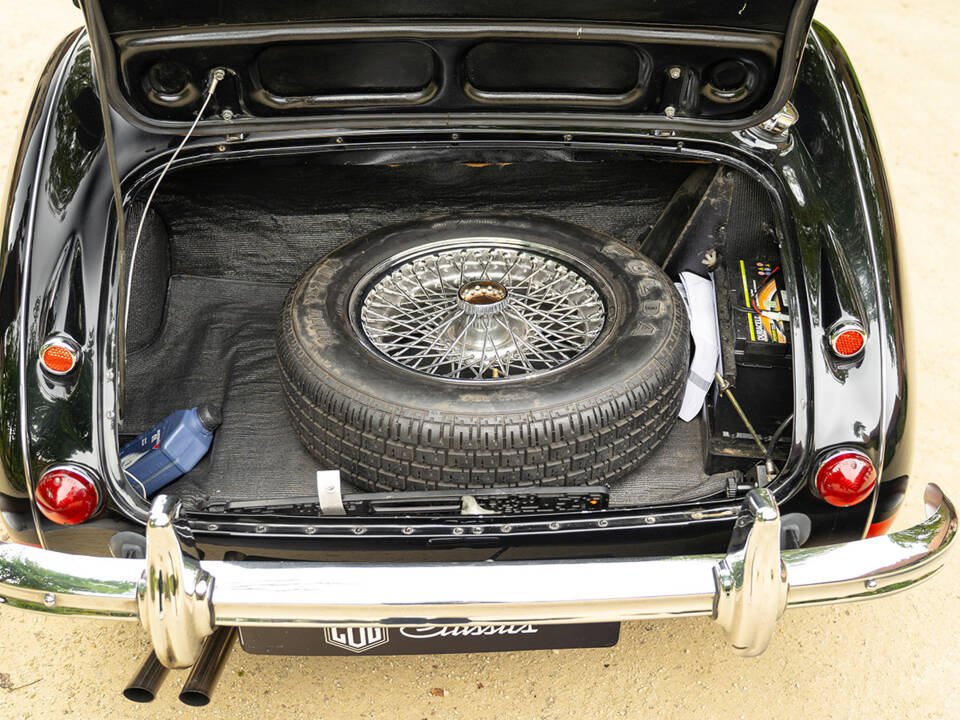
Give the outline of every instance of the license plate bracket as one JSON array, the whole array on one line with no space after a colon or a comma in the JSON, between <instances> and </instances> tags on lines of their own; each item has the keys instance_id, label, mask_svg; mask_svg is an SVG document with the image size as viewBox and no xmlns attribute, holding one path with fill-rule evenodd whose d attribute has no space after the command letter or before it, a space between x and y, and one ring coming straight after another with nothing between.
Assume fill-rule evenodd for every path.
<instances>
[{"instance_id":1,"label":"license plate bracket","mask_svg":"<svg viewBox=\"0 0 960 720\"><path fill-rule=\"evenodd\" d=\"M286 628L258 627L240 628L240 641L245 651L252 654L309 656L406 655L487 652L508 652L524 650L611 647L619 641L620 623L582 623L578 624L544 625L523 624L515 625L367 627Z\"/></svg>"}]
</instances>

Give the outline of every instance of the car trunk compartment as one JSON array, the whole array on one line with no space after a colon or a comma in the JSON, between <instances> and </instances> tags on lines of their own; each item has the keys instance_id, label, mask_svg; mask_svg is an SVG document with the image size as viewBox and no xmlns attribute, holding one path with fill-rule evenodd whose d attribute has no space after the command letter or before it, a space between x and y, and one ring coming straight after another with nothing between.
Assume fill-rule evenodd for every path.
<instances>
[{"instance_id":1,"label":"car trunk compartment","mask_svg":"<svg viewBox=\"0 0 960 720\"><path fill-rule=\"evenodd\" d=\"M545 216L573 222L639 247L685 180L702 165L610 156L573 163L574 153L544 151L534 155L463 151L457 161L428 161L401 154L375 157L346 155L333 163L315 156L208 164L171 173L158 192L140 241L130 294L122 439L137 435L177 409L210 403L222 409L224 421L206 458L165 491L180 496L189 510L236 501L272 500L315 495L318 463L300 443L283 398L274 344L280 308L294 281L319 257L348 241L383 226L417 218L450 213L513 213ZM677 423L661 446L637 469L610 486L610 506L633 507L692 501L722 495L750 452L733 431L727 444L742 449L705 467L704 446L717 424L712 418ZM748 255L758 243L768 247L772 210L762 188L737 172L735 199L726 218L733 255ZM143 208L133 204L127 224L135 229Z\"/></svg>"}]
</instances>

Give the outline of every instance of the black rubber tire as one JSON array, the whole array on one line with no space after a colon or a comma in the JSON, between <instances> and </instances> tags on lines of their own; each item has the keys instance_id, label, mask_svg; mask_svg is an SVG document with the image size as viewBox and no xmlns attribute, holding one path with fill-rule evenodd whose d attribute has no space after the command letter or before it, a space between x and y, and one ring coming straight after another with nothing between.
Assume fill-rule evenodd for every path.
<instances>
[{"instance_id":1,"label":"black rubber tire","mask_svg":"<svg viewBox=\"0 0 960 720\"><path fill-rule=\"evenodd\" d=\"M675 286L655 264L618 240L575 225L540 217L486 216L431 219L383 228L343 246L320 260L304 274L286 298L277 337L278 356L286 400L301 440L324 468L339 468L345 480L361 487L378 490L433 489L534 485L574 485L608 483L633 469L662 441L676 420L689 362L688 322ZM602 277L608 316L603 330L584 357L545 374L503 382L450 383L394 365L362 343L350 320L355 286L379 263L421 244L480 235L498 234L558 248Z\"/></svg>"}]
</instances>

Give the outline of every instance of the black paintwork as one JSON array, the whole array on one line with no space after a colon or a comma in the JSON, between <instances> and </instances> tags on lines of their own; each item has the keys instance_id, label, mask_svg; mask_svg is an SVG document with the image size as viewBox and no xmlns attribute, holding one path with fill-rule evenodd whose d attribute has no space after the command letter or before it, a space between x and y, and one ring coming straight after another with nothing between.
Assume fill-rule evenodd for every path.
<instances>
[{"instance_id":1,"label":"black paintwork","mask_svg":"<svg viewBox=\"0 0 960 720\"><path fill-rule=\"evenodd\" d=\"M748 132L655 134L568 118L560 131L538 125L534 116L521 115L507 121L447 118L448 130L425 130L421 122L394 115L388 127L308 131L276 127L239 139L215 133L191 139L178 163L216 162L241 155L356 151L360 149L447 148L451 146L565 148L571 151L642 153L723 163L755 176L765 187L784 222L779 229L792 310L799 321L793 331L795 438L786 469L773 488L783 512L804 512L812 518L811 545L861 538L872 520L872 501L841 511L814 497L807 480L813 461L834 446L860 444L883 465L883 478L899 478L909 473L910 447L905 330L900 299L896 232L887 184L869 117L850 65L833 36L816 26L809 38L794 97L802 118L788 147L778 147ZM102 129L91 106L90 49L85 35L72 35L57 49L41 80L15 164L3 236L4 261L0 297L4 329L0 370L0 495L28 500L37 478L52 461L76 462L97 469L110 489L101 516L78 527L58 527L38 517L31 503L16 515L15 539L37 542L29 527L39 523L44 546L67 552L106 555L110 537L119 530L141 530L148 506L123 488L117 456L118 359L116 302L118 275L112 196ZM469 521L484 528L480 535L454 535L455 522L325 519L307 525L302 519L258 518L230 524L215 516L191 515L198 552L213 559L232 552L264 557L410 560L684 554L725 550L737 508L735 500L644 512L621 509L586 515ZM157 173L179 138L148 132L115 112L112 117L120 175L127 200ZM80 368L66 382L47 379L38 369L37 354L43 339L55 331L68 331L82 344ZM862 319L869 333L862 361L840 365L827 354L825 333L838 312Z\"/></svg>"}]
</instances>

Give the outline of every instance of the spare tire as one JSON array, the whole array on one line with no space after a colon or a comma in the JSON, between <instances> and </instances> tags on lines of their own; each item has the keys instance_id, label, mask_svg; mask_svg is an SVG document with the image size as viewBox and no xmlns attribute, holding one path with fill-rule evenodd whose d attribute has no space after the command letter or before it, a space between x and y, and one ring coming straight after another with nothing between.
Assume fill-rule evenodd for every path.
<instances>
[{"instance_id":1,"label":"spare tire","mask_svg":"<svg viewBox=\"0 0 960 720\"><path fill-rule=\"evenodd\" d=\"M379 490L606 483L634 469L666 436L677 416L689 360L688 322L675 286L653 262L617 240L576 225L540 217L486 216L430 219L383 228L343 246L318 261L302 277L285 299L278 335L278 356L286 400L301 440L324 468L337 468L352 484Z\"/></svg>"}]
</instances>

